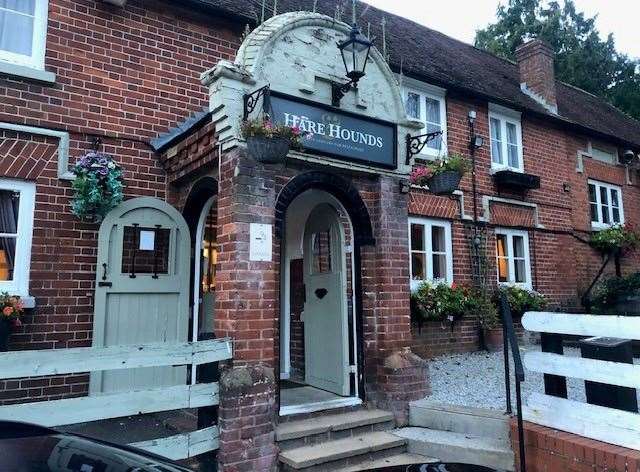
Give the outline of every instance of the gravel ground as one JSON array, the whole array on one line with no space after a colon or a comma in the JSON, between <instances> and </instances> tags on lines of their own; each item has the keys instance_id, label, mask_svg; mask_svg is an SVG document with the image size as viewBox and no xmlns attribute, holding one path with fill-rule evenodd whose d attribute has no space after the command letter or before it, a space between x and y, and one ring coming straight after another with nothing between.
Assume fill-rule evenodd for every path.
<instances>
[{"instance_id":1,"label":"gravel ground","mask_svg":"<svg viewBox=\"0 0 640 472\"><path fill-rule=\"evenodd\" d=\"M430 360L429 364L432 393L428 398L437 402L475 407L504 410L506 399L504 383L504 377L503 356L502 352L491 353L487 352L470 353L439 357ZM533 391L544 392L543 374L530 371L525 368L525 380L522 384L522 390L523 402ZM567 378L568 399L586 402L584 381L580 379ZM570 356L581 356L578 348L564 348L564 354ZM515 407L515 394L513 365L511 361L512 400ZM523 354L528 350L540 350L540 346L534 345L520 347ZM640 363L638 359L634 359L635 364Z\"/></svg>"}]
</instances>

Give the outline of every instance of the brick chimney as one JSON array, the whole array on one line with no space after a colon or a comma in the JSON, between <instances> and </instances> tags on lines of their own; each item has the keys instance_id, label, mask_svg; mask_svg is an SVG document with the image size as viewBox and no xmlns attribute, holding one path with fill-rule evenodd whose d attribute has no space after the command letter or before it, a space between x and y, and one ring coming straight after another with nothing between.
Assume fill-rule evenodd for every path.
<instances>
[{"instance_id":1,"label":"brick chimney","mask_svg":"<svg viewBox=\"0 0 640 472\"><path fill-rule=\"evenodd\" d=\"M519 70L520 84L522 91L540 103L553 113L557 113L556 87L555 83L554 60L554 52L549 44L539 39L535 39L525 42L516 49L516 57Z\"/></svg>"}]
</instances>

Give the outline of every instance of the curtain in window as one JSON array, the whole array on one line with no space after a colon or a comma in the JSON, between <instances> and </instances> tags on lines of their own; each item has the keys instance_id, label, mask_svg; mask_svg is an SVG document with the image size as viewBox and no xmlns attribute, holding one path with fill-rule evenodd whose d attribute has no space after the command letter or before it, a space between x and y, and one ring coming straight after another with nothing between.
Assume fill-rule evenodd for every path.
<instances>
[{"instance_id":1,"label":"curtain in window","mask_svg":"<svg viewBox=\"0 0 640 472\"><path fill-rule=\"evenodd\" d=\"M0 191L0 233L7 234L15 234L16 237L0 237L0 248L4 253L5 263L8 270L8 275L6 279L11 280L13 277L13 272L15 257L17 230L17 226L19 206L19 200L13 192L9 191Z\"/></svg>"},{"instance_id":2,"label":"curtain in window","mask_svg":"<svg viewBox=\"0 0 640 472\"><path fill-rule=\"evenodd\" d=\"M30 56L32 55L33 38L35 7L36 0L0 0L0 50L7 51L16 54Z\"/></svg>"}]
</instances>

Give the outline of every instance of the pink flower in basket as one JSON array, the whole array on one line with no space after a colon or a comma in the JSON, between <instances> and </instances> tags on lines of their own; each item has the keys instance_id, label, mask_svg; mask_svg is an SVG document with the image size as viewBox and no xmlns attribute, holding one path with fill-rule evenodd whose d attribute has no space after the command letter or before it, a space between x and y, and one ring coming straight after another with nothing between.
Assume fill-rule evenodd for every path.
<instances>
[{"instance_id":1,"label":"pink flower in basket","mask_svg":"<svg viewBox=\"0 0 640 472\"><path fill-rule=\"evenodd\" d=\"M433 171L429 167L423 166L418 166L413 169L410 175L410 179L411 183L416 185L423 186L427 184L428 179L432 177Z\"/></svg>"}]
</instances>

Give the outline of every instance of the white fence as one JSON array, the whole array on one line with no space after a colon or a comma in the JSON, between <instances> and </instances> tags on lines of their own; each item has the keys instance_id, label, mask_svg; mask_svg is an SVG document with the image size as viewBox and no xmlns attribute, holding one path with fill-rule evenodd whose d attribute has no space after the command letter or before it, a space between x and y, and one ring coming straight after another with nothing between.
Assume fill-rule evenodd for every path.
<instances>
[{"instance_id":1,"label":"white fence","mask_svg":"<svg viewBox=\"0 0 640 472\"><path fill-rule=\"evenodd\" d=\"M0 354L0 380L6 379L136 368L187 365L196 366L232 358L231 340L220 339L176 344L152 344L98 348L79 348L55 350L17 351ZM110 393L42 402L34 402L0 406L0 420L22 421L51 427L154 412L213 406L219 404L218 383L191 384L116 393ZM192 432L159 439L135 443L130 445L176 460L183 459L207 452L218 448L218 430L217 425Z\"/></svg>"},{"instance_id":2,"label":"white fence","mask_svg":"<svg viewBox=\"0 0 640 472\"><path fill-rule=\"evenodd\" d=\"M570 400L545 394L533 393L528 399L523 411L524 419L535 423L624 447L640 449L640 414ZM524 364L530 370L537 372L559 376L576 378L613 385L635 388L640 388L640 365L625 364L607 361L565 356L546 352L527 352L524 358ZM539 312L529 312L524 315L522 322L525 329L536 332L585 336L598 336L640 340L640 317L602 316Z\"/></svg>"}]
</instances>

